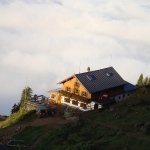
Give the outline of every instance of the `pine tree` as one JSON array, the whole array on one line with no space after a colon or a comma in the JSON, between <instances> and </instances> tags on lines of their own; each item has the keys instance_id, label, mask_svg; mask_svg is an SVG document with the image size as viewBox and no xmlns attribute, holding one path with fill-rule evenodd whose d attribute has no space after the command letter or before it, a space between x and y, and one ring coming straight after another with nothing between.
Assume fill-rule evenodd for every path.
<instances>
[{"instance_id":1,"label":"pine tree","mask_svg":"<svg viewBox=\"0 0 150 150\"><path fill-rule=\"evenodd\" d=\"M142 73L139 77L139 78L137 82L137 86L140 87L144 85L144 81L142 80L144 80L143 75Z\"/></svg>"},{"instance_id":2,"label":"pine tree","mask_svg":"<svg viewBox=\"0 0 150 150\"><path fill-rule=\"evenodd\" d=\"M148 86L150 86L150 78L149 76L148 82Z\"/></svg>"},{"instance_id":3,"label":"pine tree","mask_svg":"<svg viewBox=\"0 0 150 150\"><path fill-rule=\"evenodd\" d=\"M20 107L24 107L26 103L30 100L31 100L32 94L32 89L29 87L25 87L22 92L20 103Z\"/></svg>"},{"instance_id":4,"label":"pine tree","mask_svg":"<svg viewBox=\"0 0 150 150\"><path fill-rule=\"evenodd\" d=\"M147 77L146 77L143 82L144 86L148 86L149 82L149 78Z\"/></svg>"},{"instance_id":5,"label":"pine tree","mask_svg":"<svg viewBox=\"0 0 150 150\"><path fill-rule=\"evenodd\" d=\"M19 111L19 103L18 105L15 103L12 108L11 111L12 114Z\"/></svg>"}]
</instances>

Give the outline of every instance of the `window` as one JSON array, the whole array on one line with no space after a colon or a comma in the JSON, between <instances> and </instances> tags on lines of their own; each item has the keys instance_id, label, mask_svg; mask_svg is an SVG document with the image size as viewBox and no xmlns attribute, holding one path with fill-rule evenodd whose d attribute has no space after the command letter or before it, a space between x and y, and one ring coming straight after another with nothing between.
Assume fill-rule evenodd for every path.
<instances>
[{"instance_id":1,"label":"window","mask_svg":"<svg viewBox=\"0 0 150 150\"><path fill-rule=\"evenodd\" d=\"M113 75L113 73L111 73L107 72L106 75L108 77L114 76Z\"/></svg>"},{"instance_id":2,"label":"window","mask_svg":"<svg viewBox=\"0 0 150 150\"><path fill-rule=\"evenodd\" d=\"M55 99L56 95L54 94L52 94L51 97L53 99Z\"/></svg>"},{"instance_id":3,"label":"window","mask_svg":"<svg viewBox=\"0 0 150 150\"><path fill-rule=\"evenodd\" d=\"M74 105L78 105L78 101L72 100L72 104Z\"/></svg>"},{"instance_id":4,"label":"window","mask_svg":"<svg viewBox=\"0 0 150 150\"><path fill-rule=\"evenodd\" d=\"M66 91L69 92L71 92L71 88L70 87L66 87Z\"/></svg>"},{"instance_id":5,"label":"window","mask_svg":"<svg viewBox=\"0 0 150 150\"><path fill-rule=\"evenodd\" d=\"M81 96L86 97L87 97L87 92L82 91Z\"/></svg>"},{"instance_id":6,"label":"window","mask_svg":"<svg viewBox=\"0 0 150 150\"><path fill-rule=\"evenodd\" d=\"M79 94L79 90L75 88L74 91L75 94Z\"/></svg>"},{"instance_id":7,"label":"window","mask_svg":"<svg viewBox=\"0 0 150 150\"><path fill-rule=\"evenodd\" d=\"M68 98L64 98L64 102L69 103L70 103L70 99Z\"/></svg>"},{"instance_id":8,"label":"window","mask_svg":"<svg viewBox=\"0 0 150 150\"><path fill-rule=\"evenodd\" d=\"M91 81L97 80L95 79L97 78L93 75L87 75L87 78Z\"/></svg>"},{"instance_id":9,"label":"window","mask_svg":"<svg viewBox=\"0 0 150 150\"><path fill-rule=\"evenodd\" d=\"M79 82L75 82L74 85L75 87L79 88L80 86Z\"/></svg>"},{"instance_id":10,"label":"window","mask_svg":"<svg viewBox=\"0 0 150 150\"><path fill-rule=\"evenodd\" d=\"M82 109L87 109L87 107L85 103L80 103L80 107L84 108Z\"/></svg>"}]
</instances>

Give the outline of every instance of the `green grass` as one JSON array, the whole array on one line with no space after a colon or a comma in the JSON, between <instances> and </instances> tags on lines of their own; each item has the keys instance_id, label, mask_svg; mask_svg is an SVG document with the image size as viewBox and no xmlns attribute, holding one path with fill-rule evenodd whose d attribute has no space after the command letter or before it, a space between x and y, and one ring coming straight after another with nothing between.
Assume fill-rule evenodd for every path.
<instances>
[{"instance_id":1,"label":"green grass","mask_svg":"<svg viewBox=\"0 0 150 150\"><path fill-rule=\"evenodd\" d=\"M32 126L28 127L25 127L27 128L20 133L20 134L15 137L15 138L20 139L22 139L23 137L23 139L26 143L28 145L32 145L32 143L36 141L45 131L45 127L44 129L43 126L31 127Z\"/></svg>"},{"instance_id":2,"label":"green grass","mask_svg":"<svg viewBox=\"0 0 150 150\"><path fill-rule=\"evenodd\" d=\"M80 120L77 125L69 124L61 128L57 129L52 129L46 126L32 127L25 128L20 134L15 137L16 139L20 139L24 140L26 145L34 146L34 150L95 150L138 150L146 150L150 149L150 96L149 92L145 94L145 93L139 95L139 92L127 100L119 104L113 106L113 111L105 110L101 112L96 111L83 113Z\"/></svg>"},{"instance_id":3,"label":"green grass","mask_svg":"<svg viewBox=\"0 0 150 150\"><path fill-rule=\"evenodd\" d=\"M23 120L25 120L29 118L31 118L32 115L35 114L35 111L31 111L29 112L22 108L22 109L17 112L12 114L4 121L0 122L0 128L5 128L17 123Z\"/></svg>"}]
</instances>

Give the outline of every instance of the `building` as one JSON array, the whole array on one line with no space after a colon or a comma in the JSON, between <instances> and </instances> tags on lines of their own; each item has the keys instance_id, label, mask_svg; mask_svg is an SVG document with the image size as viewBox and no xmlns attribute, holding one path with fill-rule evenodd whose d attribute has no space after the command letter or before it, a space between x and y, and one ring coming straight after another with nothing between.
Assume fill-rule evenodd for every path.
<instances>
[{"instance_id":1,"label":"building","mask_svg":"<svg viewBox=\"0 0 150 150\"><path fill-rule=\"evenodd\" d=\"M118 102L126 98L135 91L135 86L128 82L123 79L112 66L107 68L101 69L100 70L92 71L88 68L88 72L81 73L77 74L75 74L67 78L60 82L58 83L63 85L61 89L59 89L50 91L49 100L52 100L59 104L65 104L79 109L83 111L86 111L94 109L102 108L104 104L107 104L113 102L113 101Z\"/></svg>"}]
</instances>

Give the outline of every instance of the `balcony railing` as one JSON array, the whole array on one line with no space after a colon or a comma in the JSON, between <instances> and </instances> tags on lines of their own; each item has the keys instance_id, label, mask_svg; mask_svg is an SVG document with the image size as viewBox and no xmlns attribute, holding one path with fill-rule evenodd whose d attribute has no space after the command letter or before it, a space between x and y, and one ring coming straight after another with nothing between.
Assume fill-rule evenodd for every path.
<instances>
[{"instance_id":1,"label":"balcony railing","mask_svg":"<svg viewBox=\"0 0 150 150\"><path fill-rule=\"evenodd\" d=\"M68 92L63 90L60 90L59 93L63 95L64 96L65 96L69 98L76 99L74 100L81 101L87 103L89 103L91 100L92 99L88 99L84 97L77 95L73 93Z\"/></svg>"}]
</instances>

